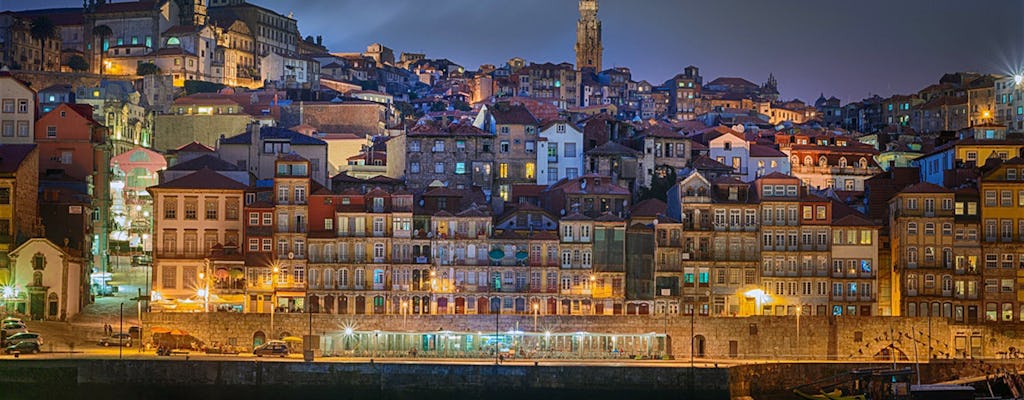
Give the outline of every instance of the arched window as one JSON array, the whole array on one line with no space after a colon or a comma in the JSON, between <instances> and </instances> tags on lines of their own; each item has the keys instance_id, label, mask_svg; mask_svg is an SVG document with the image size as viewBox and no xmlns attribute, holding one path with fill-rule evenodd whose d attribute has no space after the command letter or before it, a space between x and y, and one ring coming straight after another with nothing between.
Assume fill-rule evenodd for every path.
<instances>
[{"instance_id":1,"label":"arched window","mask_svg":"<svg viewBox=\"0 0 1024 400\"><path fill-rule=\"evenodd\" d=\"M845 157L841 157L838 162L839 167L843 168L847 167L847 160Z\"/></svg>"},{"instance_id":2,"label":"arched window","mask_svg":"<svg viewBox=\"0 0 1024 400\"><path fill-rule=\"evenodd\" d=\"M866 158L861 157L859 161L859 165L857 165L861 168L867 168L868 166Z\"/></svg>"},{"instance_id":3,"label":"arched window","mask_svg":"<svg viewBox=\"0 0 1024 400\"><path fill-rule=\"evenodd\" d=\"M42 272L37 270L33 272L33 286L43 286Z\"/></svg>"},{"instance_id":4,"label":"arched window","mask_svg":"<svg viewBox=\"0 0 1024 400\"><path fill-rule=\"evenodd\" d=\"M793 166L797 166L800 165L799 160L799 158L795 155L791 157L791 163Z\"/></svg>"},{"instance_id":5,"label":"arched window","mask_svg":"<svg viewBox=\"0 0 1024 400\"><path fill-rule=\"evenodd\" d=\"M820 167L827 167L828 165L827 159L823 156L820 156L818 162Z\"/></svg>"},{"instance_id":6,"label":"arched window","mask_svg":"<svg viewBox=\"0 0 1024 400\"><path fill-rule=\"evenodd\" d=\"M813 161L811 157L811 156L807 155L809 156L805 156L803 165L808 166L813 166Z\"/></svg>"},{"instance_id":7,"label":"arched window","mask_svg":"<svg viewBox=\"0 0 1024 400\"><path fill-rule=\"evenodd\" d=\"M333 270L329 268L323 271L323 286L328 289L333 289L334 285L333 276Z\"/></svg>"},{"instance_id":8,"label":"arched window","mask_svg":"<svg viewBox=\"0 0 1024 400\"><path fill-rule=\"evenodd\" d=\"M167 41L167 45L170 46L176 46L180 45L180 39L172 36L173 37L168 38Z\"/></svg>"},{"instance_id":9,"label":"arched window","mask_svg":"<svg viewBox=\"0 0 1024 400\"><path fill-rule=\"evenodd\" d=\"M918 259L918 255L917 248L915 247L908 247L907 250L907 262L910 263L916 263Z\"/></svg>"}]
</instances>

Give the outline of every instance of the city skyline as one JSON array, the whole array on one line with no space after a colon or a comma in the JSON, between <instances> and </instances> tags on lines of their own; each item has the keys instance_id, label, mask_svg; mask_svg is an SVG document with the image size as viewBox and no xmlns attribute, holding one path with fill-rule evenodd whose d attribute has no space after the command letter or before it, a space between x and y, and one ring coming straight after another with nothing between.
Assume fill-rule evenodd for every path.
<instances>
[{"instance_id":1,"label":"city skyline","mask_svg":"<svg viewBox=\"0 0 1024 400\"><path fill-rule=\"evenodd\" d=\"M1014 22L1024 15L1022 4L1010 3L1004 12L978 8L958 9L956 1L885 3L885 14L869 2L845 3L834 2L807 4L797 1L743 4L734 1L696 3L689 11L676 2L649 1L641 4L604 0L599 14L604 26L604 67L629 66L636 80L646 80L657 86L689 65L698 66L706 80L718 77L742 77L760 85L772 72L779 81L782 99L798 98L810 104L822 93L840 98L844 104L874 95L908 94L937 81L945 72L966 71L1012 74L1024 56L1017 50L1024 42L1024 28ZM457 0L427 6L406 0L366 3L346 1L330 4L335 13L325 14L326 2L313 0L300 9L290 9L287 2L267 0L257 3L286 14L293 12L303 36L323 36L325 45L333 52L363 51L368 44L378 42L402 52L425 52L430 58L448 58L472 70L483 64L501 64L515 56L534 62L574 62L575 23L579 17L574 0L551 4L538 0L525 0L501 5ZM3 8L15 10L45 7L77 7L81 3L73 0L50 1L42 4L20 0L8 0ZM488 20L496 14L504 21L530 21L528 28ZM687 15L722 16L685 21ZM463 29L448 29L453 21L463 21ZM649 41L632 41L630 32ZM549 12L534 12L541 7L549 7ZM765 21L778 21L780 26L771 26ZM831 34L815 33L834 28ZM835 49L823 49L830 42ZM949 29L962 23L964 28Z\"/></svg>"}]
</instances>

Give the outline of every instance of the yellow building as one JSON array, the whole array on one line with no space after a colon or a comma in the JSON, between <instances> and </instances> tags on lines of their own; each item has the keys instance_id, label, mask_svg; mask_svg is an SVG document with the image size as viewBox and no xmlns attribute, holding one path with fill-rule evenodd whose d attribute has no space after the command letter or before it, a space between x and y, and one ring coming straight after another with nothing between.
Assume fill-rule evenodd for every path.
<instances>
[{"instance_id":1,"label":"yellow building","mask_svg":"<svg viewBox=\"0 0 1024 400\"><path fill-rule=\"evenodd\" d=\"M954 191L926 182L922 182L905 188L889 201L890 215L891 259L893 263L893 315L920 316L940 316L952 319L953 297Z\"/></svg>"},{"instance_id":2,"label":"yellow building","mask_svg":"<svg viewBox=\"0 0 1024 400\"><path fill-rule=\"evenodd\" d=\"M154 201L154 259L152 281L154 310L175 311L197 311L216 303L216 298L210 294L211 286L216 286L215 278L222 263L241 264L242 258L238 247L240 242L243 223L240 217L244 185L209 169L204 169L185 176L147 189Z\"/></svg>"},{"instance_id":3,"label":"yellow building","mask_svg":"<svg viewBox=\"0 0 1024 400\"><path fill-rule=\"evenodd\" d=\"M1024 158L1014 157L984 174L980 181L982 242L984 291L984 321L1014 322L1024 320L1024 292L1018 290L1019 284L1024 282L1024 270L1018 268L1024 260L1024 180Z\"/></svg>"}]
</instances>

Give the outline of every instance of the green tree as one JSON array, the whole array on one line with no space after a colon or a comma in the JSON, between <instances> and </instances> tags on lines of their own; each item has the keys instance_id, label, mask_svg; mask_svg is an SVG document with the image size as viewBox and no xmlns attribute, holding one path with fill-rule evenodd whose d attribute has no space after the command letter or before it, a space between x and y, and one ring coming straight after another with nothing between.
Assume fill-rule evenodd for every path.
<instances>
[{"instance_id":1,"label":"green tree","mask_svg":"<svg viewBox=\"0 0 1024 400\"><path fill-rule=\"evenodd\" d=\"M435 112L445 111L447 109L447 105L445 103L438 101L431 103L430 107L430 111Z\"/></svg>"},{"instance_id":2,"label":"green tree","mask_svg":"<svg viewBox=\"0 0 1024 400\"><path fill-rule=\"evenodd\" d=\"M31 22L30 31L30 36L34 39L39 41L40 45L40 70L47 71L47 64L45 59L46 41L55 38L57 35L57 29L52 20L45 16L35 17Z\"/></svg>"},{"instance_id":3,"label":"green tree","mask_svg":"<svg viewBox=\"0 0 1024 400\"><path fill-rule=\"evenodd\" d=\"M74 55L68 60L67 66L72 70L76 72L83 72L89 70L89 65L83 57L79 55Z\"/></svg>"},{"instance_id":4,"label":"green tree","mask_svg":"<svg viewBox=\"0 0 1024 400\"><path fill-rule=\"evenodd\" d=\"M145 62L147 63L142 63L138 65L136 73L138 75L143 76L159 74L162 72L158 66L152 63Z\"/></svg>"},{"instance_id":5,"label":"green tree","mask_svg":"<svg viewBox=\"0 0 1024 400\"><path fill-rule=\"evenodd\" d=\"M399 101L394 103L394 108L398 111L401 118L404 119L412 119L416 117L417 113L415 108L408 102Z\"/></svg>"},{"instance_id":6,"label":"green tree","mask_svg":"<svg viewBox=\"0 0 1024 400\"><path fill-rule=\"evenodd\" d=\"M672 186L676 184L677 175L675 169L669 166L659 166L653 171L651 179L651 184L650 188L644 187L640 188L639 193L640 201L655 198L663 201L667 201L667 192Z\"/></svg>"},{"instance_id":7,"label":"green tree","mask_svg":"<svg viewBox=\"0 0 1024 400\"><path fill-rule=\"evenodd\" d=\"M459 100L457 100L452 103L452 107L456 110L463 111L470 111L471 107L467 102Z\"/></svg>"},{"instance_id":8,"label":"green tree","mask_svg":"<svg viewBox=\"0 0 1024 400\"><path fill-rule=\"evenodd\" d=\"M101 76L105 73L105 68L103 59L106 51L105 45L106 41L113 33L112 29L106 25L98 25L93 28L91 34L100 38L99 44L96 48L100 55L99 71Z\"/></svg>"}]
</instances>

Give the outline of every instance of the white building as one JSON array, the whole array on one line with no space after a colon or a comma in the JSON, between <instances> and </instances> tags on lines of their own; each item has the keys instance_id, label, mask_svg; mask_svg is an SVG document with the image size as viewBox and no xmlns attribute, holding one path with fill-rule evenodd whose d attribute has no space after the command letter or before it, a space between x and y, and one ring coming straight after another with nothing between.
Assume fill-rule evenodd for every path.
<instances>
[{"instance_id":1,"label":"white building","mask_svg":"<svg viewBox=\"0 0 1024 400\"><path fill-rule=\"evenodd\" d=\"M27 314L33 320L68 320L77 315L84 308L89 291L85 262L81 257L73 256L45 238L34 238L27 241L9 254L11 268L9 284L15 297L18 311Z\"/></svg>"},{"instance_id":2,"label":"white building","mask_svg":"<svg viewBox=\"0 0 1024 400\"><path fill-rule=\"evenodd\" d=\"M262 57L260 63L261 78L264 82L271 83L281 88L305 88L319 90L320 63L314 59L299 55L289 56L274 52Z\"/></svg>"},{"instance_id":3,"label":"white building","mask_svg":"<svg viewBox=\"0 0 1024 400\"><path fill-rule=\"evenodd\" d=\"M790 174L790 164L787 155L773 146L748 142L743 133L723 126L712 128L721 134L709 141L709 157L721 163L733 168L734 174L739 176L744 182L749 182L772 173L777 172L788 175Z\"/></svg>"},{"instance_id":4,"label":"white building","mask_svg":"<svg viewBox=\"0 0 1024 400\"><path fill-rule=\"evenodd\" d=\"M580 175L583 159L583 133L574 125L565 121L553 121L545 124L540 127L536 165L539 171L536 175L536 184L541 185L550 185L564 178L575 178Z\"/></svg>"},{"instance_id":5,"label":"white building","mask_svg":"<svg viewBox=\"0 0 1024 400\"><path fill-rule=\"evenodd\" d=\"M30 144L34 142L34 124L36 113L36 93L23 83L6 72L0 72L0 136L0 144Z\"/></svg>"}]
</instances>

